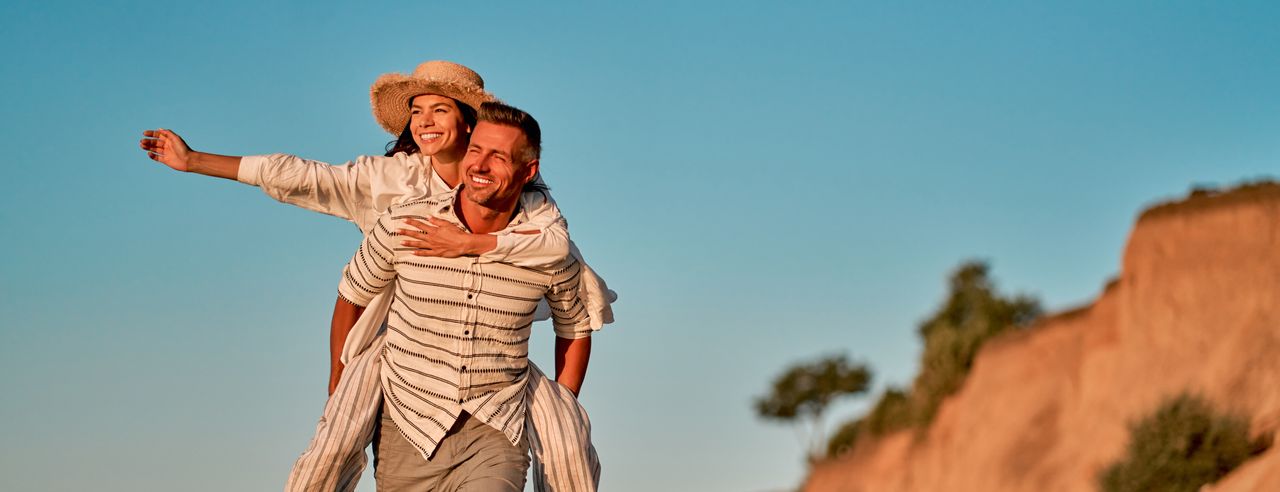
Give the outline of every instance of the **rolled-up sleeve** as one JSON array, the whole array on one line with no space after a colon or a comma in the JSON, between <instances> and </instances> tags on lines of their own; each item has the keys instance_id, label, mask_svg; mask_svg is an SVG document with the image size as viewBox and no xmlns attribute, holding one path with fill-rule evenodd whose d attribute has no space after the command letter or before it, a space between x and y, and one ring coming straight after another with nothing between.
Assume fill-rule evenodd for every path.
<instances>
[{"instance_id":1,"label":"rolled-up sleeve","mask_svg":"<svg viewBox=\"0 0 1280 492\"><path fill-rule=\"evenodd\" d=\"M574 258L568 258L552 271L552 284L546 295L546 300L550 308L554 329L558 337L572 339L590 337L593 331L585 302L579 295L579 283L581 278L582 264Z\"/></svg>"},{"instance_id":2,"label":"rolled-up sleeve","mask_svg":"<svg viewBox=\"0 0 1280 492\"><path fill-rule=\"evenodd\" d=\"M501 262L531 268L546 268L562 263L569 253L569 235L566 221L554 201L543 192L526 192L521 195L521 205L527 220L496 233L496 248L481 255L482 259L495 262Z\"/></svg>"},{"instance_id":3,"label":"rolled-up sleeve","mask_svg":"<svg viewBox=\"0 0 1280 492\"><path fill-rule=\"evenodd\" d=\"M260 187L267 195L281 202L361 223L371 212L373 202L369 172L372 167L369 156L363 156L345 164L335 165L284 154L270 154L266 155L242 157L237 178L240 182Z\"/></svg>"}]
</instances>

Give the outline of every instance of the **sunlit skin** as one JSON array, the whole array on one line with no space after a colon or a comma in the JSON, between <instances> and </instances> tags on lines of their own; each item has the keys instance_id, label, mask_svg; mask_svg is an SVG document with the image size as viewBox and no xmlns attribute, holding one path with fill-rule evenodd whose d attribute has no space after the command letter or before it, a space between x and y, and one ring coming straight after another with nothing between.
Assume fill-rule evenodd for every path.
<instances>
[{"instance_id":1,"label":"sunlit skin","mask_svg":"<svg viewBox=\"0 0 1280 492\"><path fill-rule=\"evenodd\" d=\"M415 143L422 154L431 157L438 173L451 187L457 184L457 165L465 153L468 142L468 135L472 129L466 124L456 103L452 98L431 94L415 96L410 102L410 119L408 127Z\"/></svg>"},{"instance_id":2,"label":"sunlit skin","mask_svg":"<svg viewBox=\"0 0 1280 492\"><path fill-rule=\"evenodd\" d=\"M473 134L462 164L464 182L462 194L466 201L478 206L469 208L485 217L500 215L500 211L512 211L524 185L536 176L539 163L536 158L526 161L518 158L527 144L526 136L519 128L487 122L480 122ZM490 229L483 226L468 224L472 231L479 233L477 226L481 229ZM464 217L464 220L475 221L480 217ZM482 232L496 232L496 228Z\"/></svg>"},{"instance_id":3,"label":"sunlit skin","mask_svg":"<svg viewBox=\"0 0 1280 492\"><path fill-rule=\"evenodd\" d=\"M460 165L463 182L462 196L471 202L492 210L502 210L514 206L522 191L523 185L537 175L538 159L523 163L516 162L515 153L526 145L526 139L522 131L514 127L481 122L471 134L470 143ZM424 231L422 232L402 228L399 233L412 239L401 242L406 247L422 248L414 253L423 256L456 257L481 248L486 252L494 246L480 240L497 241L486 234L506 227L490 230L467 223L473 234L466 234L448 222L432 217L427 224L409 218L405 223ZM444 250L445 254L431 254L434 250Z\"/></svg>"}]
</instances>

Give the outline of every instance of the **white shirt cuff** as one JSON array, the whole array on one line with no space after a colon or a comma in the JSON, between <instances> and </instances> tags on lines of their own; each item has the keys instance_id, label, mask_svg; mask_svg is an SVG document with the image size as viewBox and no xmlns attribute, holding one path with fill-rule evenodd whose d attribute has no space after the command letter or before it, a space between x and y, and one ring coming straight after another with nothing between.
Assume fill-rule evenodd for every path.
<instances>
[{"instance_id":1,"label":"white shirt cuff","mask_svg":"<svg viewBox=\"0 0 1280 492\"><path fill-rule=\"evenodd\" d=\"M255 186L261 186L260 175L259 170L261 166L268 158L267 156L243 156L240 160L237 176L239 182Z\"/></svg>"},{"instance_id":2,"label":"white shirt cuff","mask_svg":"<svg viewBox=\"0 0 1280 492\"><path fill-rule=\"evenodd\" d=\"M510 255L514 248L514 239L511 234L504 233L502 234L496 234L496 244L494 249L485 253L480 256L492 261L503 261Z\"/></svg>"}]
</instances>

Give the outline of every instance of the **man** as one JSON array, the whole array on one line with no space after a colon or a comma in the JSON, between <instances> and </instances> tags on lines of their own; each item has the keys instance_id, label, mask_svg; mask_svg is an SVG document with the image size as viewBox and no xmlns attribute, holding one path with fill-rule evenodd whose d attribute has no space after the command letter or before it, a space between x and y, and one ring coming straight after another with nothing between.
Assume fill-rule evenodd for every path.
<instances>
[{"instance_id":1,"label":"man","mask_svg":"<svg viewBox=\"0 0 1280 492\"><path fill-rule=\"evenodd\" d=\"M545 297L550 304L557 337L557 381L576 394L580 390L589 358L591 329L585 307L576 295L581 264L571 256L558 265L538 269L484 261L474 257L443 258L418 256L400 243L407 221L445 220L476 234L496 232L525 220L519 207L521 189L536 177L539 165L540 131L537 122L525 112L496 102L483 104L462 166L463 182L452 191L392 207L371 230L344 272L334 317L335 329L348 329L364 307L382 290L394 289L379 375L383 393L382 417L375 445L375 475L379 490L522 490L529 463L525 436L526 384L529 375L528 338L538 300Z\"/></svg>"}]
</instances>

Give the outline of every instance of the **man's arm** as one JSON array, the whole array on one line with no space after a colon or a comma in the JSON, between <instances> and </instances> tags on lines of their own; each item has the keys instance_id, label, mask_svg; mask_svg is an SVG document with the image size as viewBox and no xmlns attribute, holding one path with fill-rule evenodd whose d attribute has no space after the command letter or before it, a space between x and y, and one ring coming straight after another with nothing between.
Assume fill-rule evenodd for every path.
<instances>
[{"instance_id":1,"label":"man's arm","mask_svg":"<svg viewBox=\"0 0 1280 492\"><path fill-rule=\"evenodd\" d=\"M569 339L556 336L555 357L556 381L578 396L585 378L591 351L591 337Z\"/></svg>"},{"instance_id":2,"label":"man's arm","mask_svg":"<svg viewBox=\"0 0 1280 492\"><path fill-rule=\"evenodd\" d=\"M579 282L582 271L582 264L571 256L552 271L552 283L546 295L546 300L549 306L557 339L555 349L556 381L577 395L580 391L585 377L590 355L592 330L586 307L580 296Z\"/></svg>"},{"instance_id":3,"label":"man's arm","mask_svg":"<svg viewBox=\"0 0 1280 492\"><path fill-rule=\"evenodd\" d=\"M391 234L387 226L393 219L388 215L379 219L364 238L360 247L344 269L332 318L330 340L331 369L329 383L329 394L332 395L337 386L344 368L341 359L344 344L350 331L370 301L379 293L389 286L396 277L394 251L389 247Z\"/></svg>"},{"instance_id":4,"label":"man's arm","mask_svg":"<svg viewBox=\"0 0 1280 492\"><path fill-rule=\"evenodd\" d=\"M328 390L329 395L332 395L336 388L344 367L341 358L346 339L355 323L364 312L365 308L352 303L341 297L337 297L331 321L330 349L331 355L331 369Z\"/></svg>"}]
</instances>

